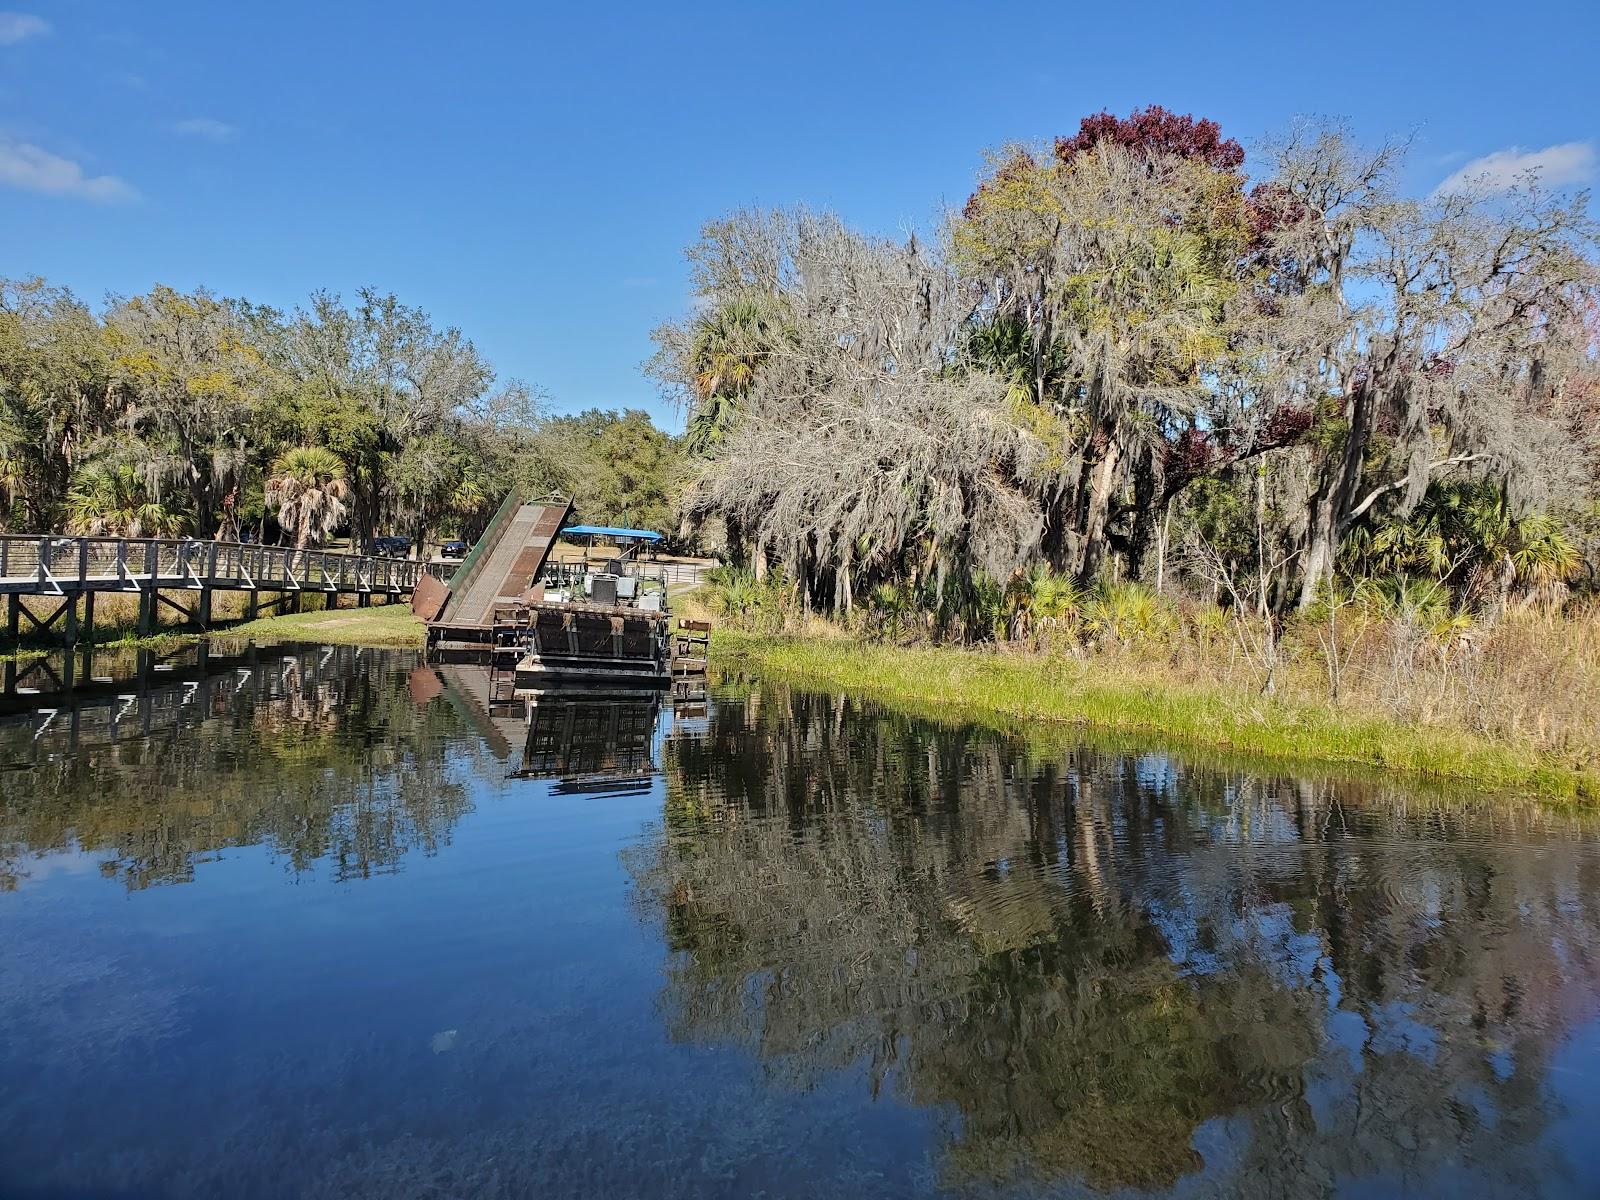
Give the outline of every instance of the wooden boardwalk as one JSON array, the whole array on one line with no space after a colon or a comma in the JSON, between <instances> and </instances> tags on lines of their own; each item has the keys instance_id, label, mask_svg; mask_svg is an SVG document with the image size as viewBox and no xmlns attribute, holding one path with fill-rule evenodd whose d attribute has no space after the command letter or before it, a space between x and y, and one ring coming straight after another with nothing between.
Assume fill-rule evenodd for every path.
<instances>
[{"instance_id":1,"label":"wooden boardwalk","mask_svg":"<svg viewBox=\"0 0 1600 1200\"><path fill-rule=\"evenodd\" d=\"M25 617L36 634L53 635L72 645L93 628L95 596L108 592L139 596L138 633L152 633L158 604L165 604L202 630L210 627L213 595L221 590L248 594L248 616L264 608L294 606L302 594L353 595L364 606L374 594L397 598L409 595L430 565L412 560L217 541L40 535L0 535L0 596L6 597L6 634L15 643ZM24 597L44 597L49 610L41 617L22 602ZM163 593L187 594L196 598L192 611Z\"/></svg>"}]
</instances>

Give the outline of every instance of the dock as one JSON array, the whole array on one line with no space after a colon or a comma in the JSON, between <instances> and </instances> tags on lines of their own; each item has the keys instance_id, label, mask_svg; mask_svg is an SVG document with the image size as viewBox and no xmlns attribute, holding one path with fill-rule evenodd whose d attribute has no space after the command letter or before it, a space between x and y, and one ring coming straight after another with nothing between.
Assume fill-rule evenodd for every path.
<instances>
[{"instance_id":1,"label":"dock","mask_svg":"<svg viewBox=\"0 0 1600 1200\"><path fill-rule=\"evenodd\" d=\"M573 511L570 500L533 500L514 492L508 495L470 554L448 580L422 579L412 595L413 612L427 624L429 661L473 663L489 667L489 696L498 701L592 688L666 690L676 676L705 674L709 627L690 621L681 626L675 643L667 601L669 585L665 575L633 560L643 539L661 537L651 531L573 525L569 531L586 537L623 533L636 539L630 548L597 561L552 562L552 551Z\"/></svg>"},{"instance_id":2,"label":"dock","mask_svg":"<svg viewBox=\"0 0 1600 1200\"><path fill-rule=\"evenodd\" d=\"M414 560L222 541L48 535L0 535L0 595L5 596L7 637L16 643L25 617L32 632L71 646L91 635L97 597L106 593L138 596L137 633L144 637L154 632L158 607L165 605L200 632L212 628L213 597L219 592L242 592L248 596L246 618L296 607L302 595L354 596L363 607L376 595L396 600L411 595L421 580L433 580L427 564ZM31 596L45 599L48 611L41 617L22 601ZM175 596L193 599L192 607L179 603Z\"/></svg>"}]
</instances>

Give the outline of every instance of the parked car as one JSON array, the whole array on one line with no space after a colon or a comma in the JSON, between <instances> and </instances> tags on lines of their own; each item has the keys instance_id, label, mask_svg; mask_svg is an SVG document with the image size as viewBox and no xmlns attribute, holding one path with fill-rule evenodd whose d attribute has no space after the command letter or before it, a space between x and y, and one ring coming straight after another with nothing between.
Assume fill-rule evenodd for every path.
<instances>
[{"instance_id":1,"label":"parked car","mask_svg":"<svg viewBox=\"0 0 1600 1200\"><path fill-rule=\"evenodd\" d=\"M408 557L411 549L410 538L394 536L380 536L373 539L373 553L380 556L391 557Z\"/></svg>"},{"instance_id":2,"label":"parked car","mask_svg":"<svg viewBox=\"0 0 1600 1200\"><path fill-rule=\"evenodd\" d=\"M469 551L466 541L457 539L443 543L440 548L440 558L452 560L460 560L465 558Z\"/></svg>"}]
</instances>

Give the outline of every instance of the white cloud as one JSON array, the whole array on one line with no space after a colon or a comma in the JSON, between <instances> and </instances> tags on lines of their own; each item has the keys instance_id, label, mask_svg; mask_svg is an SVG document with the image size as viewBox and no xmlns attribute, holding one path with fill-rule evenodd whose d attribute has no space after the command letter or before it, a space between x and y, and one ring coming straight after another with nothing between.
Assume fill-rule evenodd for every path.
<instances>
[{"instance_id":1,"label":"white cloud","mask_svg":"<svg viewBox=\"0 0 1600 1200\"><path fill-rule=\"evenodd\" d=\"M9 11L0 12L0 45L9 45L18 43L32 37L48 34L52 28L49 22L36 15Z\"/></svg>"},{"instance_id":2,"label":"white cloud","mask_svg":"<svg viewBox=\"0 0 1600 1200\"><path fill-rule=\"evenodd\" d=\"M1435 191L1435 195L1464 191L1507 192L1533 175L1541 184L1551 187L1586 181L1594 175L1596 164L1596 152L1593 143L1571 142L1530 151L1509 147L1468 162L1443 181Z\"/></svg>"},{"instance_id":3,"label":"white cloud","mask_svg":"<svg viewBox=\"0 0 1600 1200\"><path fill-rule=\"evenodd\" d=\"M173 131L181 135L199 138L221 144L233 141L238 135L237 128L225 122L210 117L194 117L174 123Z\"/></svg>"},{"instance_id":4,"label":"white cloud","mask_svg":"<svg viewBox=\"0 0 1600 1200\"><path fill-rule=\"evenodd\" d=\"M124 181L112 175L88 176L77 162L51 153L29 143L0 139L0 185L53 195L64 195L100 202L114 202L137 198L137 192Z\"/></svg>"}]
</instances>

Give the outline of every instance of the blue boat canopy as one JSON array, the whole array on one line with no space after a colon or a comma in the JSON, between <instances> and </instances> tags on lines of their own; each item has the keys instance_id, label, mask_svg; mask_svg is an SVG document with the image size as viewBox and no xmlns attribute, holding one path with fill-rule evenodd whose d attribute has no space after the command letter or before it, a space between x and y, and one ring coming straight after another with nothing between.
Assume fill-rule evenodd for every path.
<instances>
[{"instance_id":1,"label":"blue boat canopy","mask_svg":"<svg viewBox=\"0 0 1600 1200\"><path fill-rule=\"evenodd\" d=\"M582 525L565 526L561 532L565 535L608 537L652 542L663 540L663 535L655 531L623 528Z\"/></svg>"}]
</instances>

